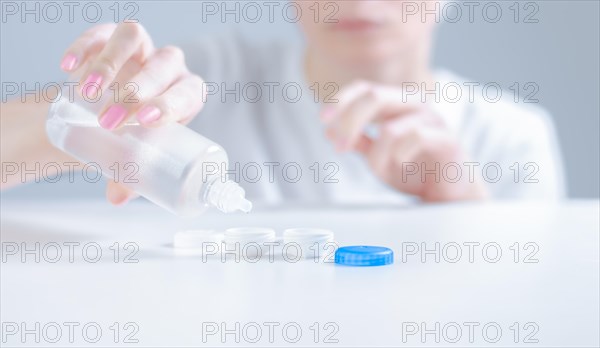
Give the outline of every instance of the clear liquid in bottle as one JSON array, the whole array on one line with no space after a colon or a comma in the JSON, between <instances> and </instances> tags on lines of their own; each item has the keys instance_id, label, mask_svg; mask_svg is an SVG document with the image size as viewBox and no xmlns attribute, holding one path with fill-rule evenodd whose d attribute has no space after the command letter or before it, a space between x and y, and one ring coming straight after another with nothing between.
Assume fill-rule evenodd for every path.
<instances>
[{"instance_id":1,"label":"clear liquid in bottle","mask_svg":"<svg viewBox=\"0 0 600 348\"><path fill-rule=\"evenodd\" d=\"M118 182L165 209L182 216L193 216L201 213L211 206L225 212L241 211L248 212L252 209L252 203L245 199L245 192L237 183L225 179L222 173L227 167L228 159L225 150L220 146L183 125L175 123L155 128L147 128L135 123L128 123L116 130L110 131L100 127L96 111L99 105L86 102L81 98L72 98L63 91L64 95L58 98L51 106L46 124L47 133L52 144L84 163L93 163L95 167L100 167L103 175Z\"/></svg>"}]
</instances>

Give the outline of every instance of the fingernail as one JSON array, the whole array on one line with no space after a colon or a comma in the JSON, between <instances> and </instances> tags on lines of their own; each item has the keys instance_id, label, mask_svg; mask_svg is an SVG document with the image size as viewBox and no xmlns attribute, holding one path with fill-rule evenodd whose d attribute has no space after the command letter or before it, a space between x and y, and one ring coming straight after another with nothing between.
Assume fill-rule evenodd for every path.
<instances>
[{"instance_id":1,"label":"fingernail","mask_svg":"<svg viewBox=\"0 0 600 348\"><path fill-rule=\"evenodd\" d=\"M109 190L107 194L107 197L110 202L114 205L121 206L128 202L129 201L131 197L125 193L115 190Z\"/></svg>"},{"instance_id":2,"label":"fingernail","mask_svg":"<svg viewBox=\"0 0 600 348\"><path fill-rule=\"evenodd\" d=\"M100 125L104 128L110 130L114 129L124 120L127 115L126 109L119 105L112 105L102 116L99 121Z\"/></svg>"},{"instance_id":3,"label":"fingernail","mask_svg":"<svg viewBox=\"0 0 600 348\"><path fill-rule=\"evenodd\" d=\"M138 121L143 124L149 124L159 119L161 115L160 109L154 106L145 106L143 109L138 112L136 118L137 116Z\"/></svg>"},{"instance_id":4,"label":"fingernail","mask_svg":"<svg viewBox=\"0 0 600 348\"><path fill-rule=\"evenodd\" d=\"M335 138L335 133L334 129L330 128L327 128L325 133L327 138L331 140L334 140Z\"/></svg>"},{"instance_id":5,"label":"fingernail","mask_svg":"<svg viewBox=\"0 0 600 348\"><path fill-rule=\"evenodd\" d=\"M340 139L336 141L336 150L342 152L340 151L345 151L348 145L348 142L344 139Z\"/></svg>"},{"instance_id":6,"label":"fingernail","mask_svg":"<svg viewBox=\"0 0 600 348\"><path fill-rule=\"evenodd\" d=\"M95 98L100 89L103 78L99 73L91 73L87 78L83 84L81 90L82 94L89 98Z\"/></svg>"},{"instance_id":7,"label":"fingernail","mask_svg":"<svg viewBox=\"0 0 600 348\"><path fill-rule=\"evenodd\" d=\"M334 110L333 107L329 106L324 106L321 113L321 117L322 121L329 121L333 118L334 114Z\"/></svg>"},{"instance_id":8,"label":"fingernail","mask_svg":"<svg viewBox=\"0 0 600 348\"><path fill-rule=\"evenodd\" d=\"M78 61L77 57L73 54L69 53L63 59L60 66L64 71L70 71L74 69L75 68Z\"/></svg>"}]
</instances>

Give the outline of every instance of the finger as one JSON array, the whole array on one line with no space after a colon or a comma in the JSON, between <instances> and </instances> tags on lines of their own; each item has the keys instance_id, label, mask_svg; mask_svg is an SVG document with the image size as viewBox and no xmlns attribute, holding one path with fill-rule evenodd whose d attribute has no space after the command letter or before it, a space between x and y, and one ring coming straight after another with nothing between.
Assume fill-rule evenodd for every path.
<instances>
[{"instance_id":1,"label":"finger","mask_svg":"<svg viewBox=\"0 0 600 348\"><path fill-rule=\"evenodd\" d=\"M107 185L106 196L108 201L115 205L122 205L126 203L132 199L138 196L134 191L111 180L109 180Z\"/></svg>"},{"instance_id":2,"label":"finger","mask_svg":"<svg viewBox=\"0 0 600 348\"><path fill-rule=\"evenodd\" d=\"M426 159L421 155L423 151L428 145L431 133L428 129L419 127L408 127L403 130L403 133L394 135L393 149L391 152L391 158L394 162L399 164L408 163L414 163L417 158L420 158L420 162Z\"/></svg>"},{"instance_id":3,"label":"finger","mask_svg":"<svg viewBox=\"0 0 600 348\"><path fill-rule=\"evenodd\" d=\"M148 101L136 115L139 120L144 120L146 126L155 127L166 123L173 122L187 123L201 110L204 104L205 96L205 90L203 87L203 81L199 76L189 74L175 83L162 94Z\"/></svg>"},{"instance_id":4,"label":"finger","mask_svg":"<svg viewBox=\"0 0 600 348\"><path fill-rule=\"evenodd\" d=\"M123 123L127 116L138 111L143 104L152 98L163 93L186 72L184 55L181 49L171 46L157 49L154 54L150 56L137 74L131 78L129 82L121 84L118 94L118 98L119 102L107 107L104 113L100 117L99 123L104 128L112 130L116 128ZM143 115L137 119L143 124L149 124L157 120L160 115L155 112L150 112Z\"/></svg>"},{"instance_id":5,"label":"finger","mask_svg":"<svg viewBox=\"0 0 600 348\"><path fill-rule=\"evenodd\" d=\"M116 27L116 24L112 23L108 23L92 27L92 28L86 31L69 46L65 52L61 61L61 69L66 72L74 72L81 68L93 54L99 52L109 39Z\"/></svg>"},{"instance_id":6,"label":"finger","mask_svg":"<svg viewBox=\"0 0 600 348\"><path fill-rule=\"evenodd\" d=\"M404 137L418 127L425 127L436 126L439 124L437 120L428 117L422 113L418 112L404 115L403 117L399 117L387 119L377 125L380 137L385 137L391 139ZM357 141L352 149L366 156L373 151L372 147L377 140L363 133L359 135ZM333 138L333 130L328 129L328 137ZM377 144L381 144L383 142L377 142Z\"/></svg>"},{"instance_id":7,"label":"finger","mask_svg":"<svg viewBox=\"0 0 600 348\"><path fill-rule=\"evenodd\" d=\"M422 105L403 103L400 95L397 89L393 89L381 87L370 87L348 104L336 117L331 125L336 131L336 142L341 150L349 150L355 147L360 136L364 131L368 124L385 121L392 118L397 118L412 114L419 108L423 108Z\"/></svg>"},{"instance_id":8,"label":"finger","mask_svg":"<svg viewBox=\"0 0 600 348\"><path fill-rule=\"evenodd\" d=\"M369 137L365 135L361 135L357 141L355 146L355 150L360 153L366 156L368 155L374 143L374 140Z\"/></svg>"},{"instance_id":9,"label":"finger","mask_svg":"<svg viewBox=\"0 0 600 348\"><path fill-rule=\"evenodd\" d=\"M436 201L438 196L442 193L446 194L457 190L462 190L462 185L456 185L456 182L447 185L442 181L439 173L445 165L444 158L452 159L451 155L441 155L438 151L452 150L454 146L450 143L443 141L443 133L438 128L426 127L419 127L406 128L401 135L396 137L391 154L390 163L394 163L395 176L389 179L397 185L401 185L406 193L418 196L425 201Z\"/></svg>"},{"instance_id":10,"label":"finger","mask_svg":"<svg viewBox=\"0 0 600 348\"><path fill-rule=\"evenodd\" d=\"M338 102L334 104L328 104L323 107L321 111L321 120L328 124L336 120L344 110L351 108L351 104L357 99L371 92L375 91L378 97L391 101L395 104L406 106L415 109L420 103L416 103L412 98L410 102L405 94L403 89L375 85L372 83L367 81L359 80L352 83L342 89L336 97L337 97Z\"/></svg>"},{"instance_id":11,"label":"finger","mask_svg":"<svg viewBox=\"0 0 600 348\"><path fill-rule=\"evenodd\" d=\"M402 117L394 118L387 120L379 125L379 137L376 139L372 139L362 134L356 147L366 158L371 168L379 177L388 182L393 181L392 177L393 173L402 173L403 168L403 164L414 160L419 154L425 145L427 147L427 130L431 128L426 118L417 113L413 113ZM397 169L393 171L392 164L396 165Z\"/></svg>"},{"instance_id":12,"label":"finger","mask_svg":"<svg viewBox=\"0 0 600 348\"><path fill-rule=\"evenodd\" d=\"M341 90L336 96L337 102L334 104L327 104L321 109L321 113L320 115L321 119L325 124L329 124L335 120L338 115L352 103L356 98L364 93L370 88L371 84L365 81L356 81Z\"/></svg>"},{"instance_id":13,"label":"finger","mask_svg":"<svg viewBox=\"0 0 600 348\"><path fill-rule=\"evenodd\" d=\"M426 127L430 125L427 119L424 115L424 113L418 112L407 114L402 117L394 118L387 120L380 125L382 132L387 135L393 137L401 138L412 132L416 129L420 127Z\"/></svg>"},{"instance_id":14,"label":"finger","mask_svg":"<svg viewBox=\"0 0 600 348\"><path fill-rule=\"evenodd\" d=\"M387 132L381 132L380 136L375 140L371 140L370 146L365 150L365 156L373 172L385 181L387 181L391 175L390 166L392 158L392 152L394 149L395 138Z\"/></svg>"},{"instance_id":15,"label":"finger","mask_svg":"<svg viewBox=\"0 0 600 348\"><path fill-rule=\"evenodd\" d=\"M377 103L372 93L366 93L353 101L341 112L336 116L337 118L330 126L333 130L334 141L338 151L344 151L349 150L354 147L365 126L373 120L377 118L377 114L380 107Z\"/></svg>"},{"instance_id":16,"label":"finger","mask_svg":"<svg viewBox=\"0 0 600 348\"><path fill-rule=\"evenodd\" d=\"M149 55L152 50L152 41L142 26L136 23L125 22L118 25L102 50L94 59L84 75L85 80L81 81L81 93L90 98L95 98L97 93L113 81L123 66L131 59L132 59L142 64Z\"/></svg>"}]
</instances>

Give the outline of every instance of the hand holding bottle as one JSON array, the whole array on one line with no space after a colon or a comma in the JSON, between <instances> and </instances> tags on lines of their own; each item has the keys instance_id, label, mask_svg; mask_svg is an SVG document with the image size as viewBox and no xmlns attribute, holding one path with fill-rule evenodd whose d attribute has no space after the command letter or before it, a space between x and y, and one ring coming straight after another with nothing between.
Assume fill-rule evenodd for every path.
<instances>
[{"instance_id":1,"label":"hand holding bottle","mask_svg":"<svg viewBox=\"0 0 600 348\"><path fill-rule=\"evenodd\" d=\"M61 68L79 79L79 92L92 100L100 93L105 93L110 89L115 95L107 105L103 105L99 117L99 123L104 129L115 130L133 115L143 126L154 127L173 122L188 123L203 107L203 80L189 71L186 66L182 50L173 46L155 48L149 35L140 24L127 22L119 24L105 24L92 27L75 40L66 51L61 63ZM106 197L114 204L122 204L135 195L132 191L109 180Z\"/></svg>"}]
</instances>

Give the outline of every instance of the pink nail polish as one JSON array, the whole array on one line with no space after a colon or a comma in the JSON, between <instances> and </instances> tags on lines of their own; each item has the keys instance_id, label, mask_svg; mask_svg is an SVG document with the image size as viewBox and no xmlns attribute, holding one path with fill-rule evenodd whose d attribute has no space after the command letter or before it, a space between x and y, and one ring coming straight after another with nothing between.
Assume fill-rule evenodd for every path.
<instances>
[{"instance_id":1,"label":"pink nail polish","mask_svg":"<svg viewBox=\"0 0 600 348\"><path fill-rule=\"evenodd\" d=\"M126 109L119 105L112 105L102 116L99 121L100 125L104 128L110 130L114 129L124 120L127 115Z\"/></svg>"},{"instance_id":2,"label":"pink nail polish","mask_svg":"<svg viewBox=\"0 0 600 348\"><path fill-rule=\"evenodd\" d=\"M87 78L83 84L81 88L81 93L87 97L91 99L96 98L101 89L101 85L103 78L100 74L96 73L91 73Z\"/></svg>"},{"instance_id":3,"label":"pink nail polish","mask_svg":"<svg viewBox=\"0 0 600 348\"><path fill-rule=\"evenodd\" d=\"M130 196L125 193L120 191L118 192L114 192L110 189L107 193L109 201L115 205L120 206L125 205L131 198Z\"/></svg>"},{"instance_id":4,"label":"pink nail polish","mask_svg":"<svg viewBox=\"0 0 600 348\"><path fill-rule=\"evenodd\" d=\"M334 112L333 107L329 106L324 106L321 113L321 120L326 122L331 120L333 118L334 114Z\"/></svg>"},{"instance_id":5,"label":"pink nail polish","mask_svg":"<svg viewBox=\"0 0 600 348\"><path fill-rule=\"evenodd\" d=\"M77 57L73 54L69 53L63 59L60 66L64 71L69 71L73 70L76 66L78 61Z\"/></svg>"},{"instance_id":6,"label":"pink nail polish","mask_svg":"<svg viewBox=\"0 0 600 348\"><path fill-rule=\"evenodd\" d=\"M160 109L154 106L146 106L143 108L137 114L137 118L140 123L145 124L149 124L159 119L161 115Z\"/></svg>"}]
</instances>

